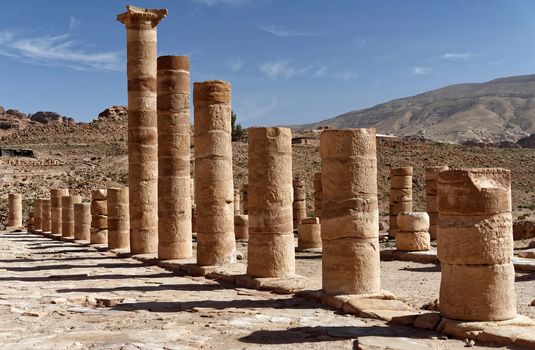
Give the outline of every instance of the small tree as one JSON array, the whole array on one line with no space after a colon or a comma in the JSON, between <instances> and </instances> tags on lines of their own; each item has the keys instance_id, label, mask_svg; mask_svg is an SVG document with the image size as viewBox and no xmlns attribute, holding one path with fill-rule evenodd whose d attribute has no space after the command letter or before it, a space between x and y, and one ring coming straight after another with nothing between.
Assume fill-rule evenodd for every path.
<instances>
[{"instance_id":1,"label":"small tree","mask_svg":"<svg viewBox=\"0 0 535 350\"><path fill-rule=\"evenodd\" d=\"M242 140L245 136L245 131L242 127L241 124L236 124L236 121L237 117L233 110L231 113L231 126L232 130L231 133L232 141L238 141Z\"/></svg>"}]
</instances>

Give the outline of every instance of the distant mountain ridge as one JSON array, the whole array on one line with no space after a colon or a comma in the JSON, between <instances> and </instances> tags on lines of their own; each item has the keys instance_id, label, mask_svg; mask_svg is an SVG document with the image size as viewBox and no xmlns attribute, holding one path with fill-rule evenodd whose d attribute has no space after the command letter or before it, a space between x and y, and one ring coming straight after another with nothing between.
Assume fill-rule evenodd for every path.
<instances>
[{"instance_id":1,"label":"distant mountain ridge","mask_svg":"<svg viewBox=\"0 0 535 350\"><path fill-rule=\"evenodd\" d=\"M339 128L362 127L375 127L379 133L401 136L419 135L436 141L455 142L473 141L477 142L494 143L505 141L515 141L535 133L535 75L525 75L495 79L482 83L455 84L410 97L394 100L365 109L348 112L330 119L295 127L301 129L310 129L325 126Z\"/></svg>"}]
</instances>

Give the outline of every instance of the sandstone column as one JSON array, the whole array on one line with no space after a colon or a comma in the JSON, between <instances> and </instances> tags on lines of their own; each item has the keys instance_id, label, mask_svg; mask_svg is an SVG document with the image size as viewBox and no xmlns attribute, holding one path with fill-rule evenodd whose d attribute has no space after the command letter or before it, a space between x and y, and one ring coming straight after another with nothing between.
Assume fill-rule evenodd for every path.
<instances>
[{"instance_id":1,"label":"sandstone column","mask_svg":"<svg viewBox=\"0 0 535 350\"><path fill-rule=\"evenodd\" d=\"M429 215L425 212L400 212L397 217L397 223L398 231L396 235L396 249L402 251L426 251L430 249L429 220Z\"/></svg>"},{"instance_id":2,"label":"sandstone column","mask_svg":"<svg viewBox=\"0 0 535 350\"><path fill-rule=\"evenodd\" d=\"M20 194L10 193L8 196L8 220L7 227L22 227L22 195Z\"/></svg>"},{"instance_id":3,"label":"sandstone column","mask_svg":"<svg viewBox=\"0 0 535 350\"><path fill-rule=\"evenodd\" d=\"M69 189L50 189L51 211L51 232L53 235L57 235L61 236L62 232L62 220L61 197L69 195Z\"/></svg>"},{"instance_id":4,"label":"sandstone column","mask_svg":"<svg viewBox=\"0 0 535 350\"><path fill-rule=\"evenodd\" d=\"M74 204L83 202L81 196L73 195L67 196L61 196L62 202L62 237L69 238L74 238Z\"/></svg>"},{"instance_id":5,"label":"sandstone column","mask_svg":"<svg viewBox=\"0 0 535 350\"><path fill-rule=\"evenodd\" d=\"M437 248L441 264L440 311L442 316L453 319L472 321L491 321L512 319L516 316L515 271L512 263L513 247L511 204L510 170L495 168L487 169L462 169L441 171L438 177L438 207L439 217L437 230L438 238Z\"/></svg>"},{"instance_id":6,"label":"sandstone column","mask_svg":"<svg viewBox=\"0 0 535 350\"><path fill-rule=\"evenodd\" d=\"M235 188L234 191L234 212L235 216L240 215L240 198L241 200L240 191L238 188Z\"/></svg>"},{"instance_id":7,"label":"sandstone column","mask_svg":"<svg viewBox=\"0 0 535 350\"><path fill-rule=\"evenodd\" d=\"M158 259L177 259L192 257L192 245L191 190L192 184L190 173L190 84L189 61L188 57L182 56L160 56L158 60L157 88L158 94L157 104L158 110Z\"/></svg>"},{"instance_id":8,"label":"sandstone column","mask_svg":"<svg viewBox=\"0 0 535 350\"><path fill-rule=\"evenodd\" d=\"M402 212L412 212L412 177L413 171L412 167L402 167L400 168L394 168L390 169L390 181L391 185L390 194L390 200L389 213L390 217L389 224L389 237L395 237L398 231L397 222L397 215Z\"/></svg>"},{"instance_id":9,"label":"sandstone column","mask_svg":"<svg viewBox=\"0 0 535 350\"><path fill-rule=\"evenodd\" d=\"M130 219L131 235L130 234L131 252L135 254L155 253L157 249L158 226L157 189L158 174L157 153L157 98L156 93L157 61L157 35L156 26L167 14L167 10L159 10L143 9L132 6L127 6L127 11L116 18L125 25L127 30L127 65L128 87L128 155Z\"/></svg>"},{"instance_id":10,"label":"sandstone column","mask_svg":"<svg viewBox=\"0 0 535 350\"><path fill-rule=\"evenodd\" d=\"M321 217L322 197L322 187L321 176L322 178L321 172L319 172L314 174L314 216L319 218Z\"/></svg>"},{"instance_id":11,"label":"sandstone column","mask_svg":"<svg viewBox=\"0 0 535 350\"><path fill-rule=\"evenodd\" d=\"M122 188L107 188L107 219L108 241L108 249L129 249L130 245L129 208L129 192L127 187Z\"/></svg>"},{"instance_id":12,"label":"sandstone column","mask_svg":"<svg viewBox=\"0 0 535 350\"><path fill-rule=\"evenodd\" d=\"M306 218L307 215L306 210L306 197L305 180L302 178L296 177L293 182L293 194L294 198L293 205L293 228L297 229L302 219Z\"/></svg>"},{"instance_id":13,"label":"sandstone column","mask_svg":"<svg viewBox=\"0 0 535 350\"><path fill-rule=\"evenodd\" d=\"M197 265L220 265L236 262L236 250L234 232L234 224L232 158L231 127L231 90L230 83L217 80L195 83L193 95L194 103L195 149L195 198L197 214L196 224L197 234Z\"/></svg>"},{"instance_id":14,"label":"sandstone column","mask_svg":"<svg viewBox=\"0 0 535 350\"><path fill-rule=\"evenodd\" d=\"M37 198L34 201L33 205L34 217L34 232L39 233L43 232L42 231L42 203L41 199Z\"/></svg>"},{"instance_id":15,"label":"sandstone column","mask_svg":"<svg viewBox=\"0 0 535 350\"><path fill-rule=\"evenodd\" d=\"M379 228L379 218L377 192L377 166L375 129L347 129L345 130L326 130L321 133L320 146L322 161L322 190L321 229L323 250L322 267L323 291L331 293L360 294L378 292L380 287Z\"/></svg>"},{"instance_id":16,"label":"sandstone column","mask_svg":"<svg viewBox=\"0 0 535 350\"><path fill-rule=\"evenodd\" d=\"M33 233L35 232L35 228L34 223L35 223L34 216L34 212L33 210L28 213L27 230L28 233Z\"/></svg>"},{"instance_id":17,"label":"sandstone column","mask_svg":"<svg viewBox=\"0 0 535 350\"><path fill-rule=\"evenodd\" d=\"M248 215L235 215L234 220L234 225L235 239L248 240L249 234L249 224Z\"/></svg>"},{"instance_id":18,"label":"sandstone column","mask_svg":"<svg viewBox=\"0 0 535 350\"><path fill-rule=\"evenodd\" d=\"M298 229L298 249L322 248L321 234L321 230L320 219L316 217L302 219Z\"/></svg>"},{"instance_id":19,"label":"sandstone column","mask_svg":"<svg viewBox=\"0 0 535 350\"><path fill-rule=\"evenodd\" d=\"M248 185L249 184L245 183L242 185L242 189L243 207L243 214L246 215L248 214Z\"/></svg>"},{"instance_id":20,"label":"sandstone column","mask_svg":"<svg viewBox=\"0 0 535 350\"><path fill-rule=\"evenodd\" d=\"M51 232L51 199L42 199L41 205L42 227L42 232L52 233Z\"/></svg>"},{"instance_id":21,"label":"sandstone column","mask_svg":"<svg viewBox=\"0 0 535 350\"><path fill-rule=\"evenodd\" d=\"M434 166L425 168L424 174L426 187L426 206L430 219L430 225L429 232L432 240L436 240L437 236L436 231L437 233L438 210L437 201L437 190L438 176L441 171L447 170L450 168L447 166Z\"/></svg>"},{"instance_id":22,"label":"sandstone column","mask_svg":"<svg viewBox=\"0 0 535 350\"><path fill-rule=\"evenodd\" d=\"M107 227L108 229L107 198L107 189L98 189L96 190L92 190L91 211L92 219L91 218L90 241L91 244L108 244L108 234Z\"/></svg>"},{"instance_id":23,"label":"sandstone column","mask_svg":"<svg viewBox=\"0 0 535 350\"><path fill-rule=\"evenodd\" d=\"M259 128L248 128L248 179L249 201L248 205L249 215L249 230L247 274L254 277L285 277L295 273L295 246L293 232L292 206L293 200L292 171L292 155L291 130L287 128Z\"/></svg>"},{"instance_id":24,"label":"sandstone column","mask_svg":"<svg viewBox=\"0 0 535 350\"><path fill-rule=\"evenodd\" d=\"M91 207L90 203L74 203L74 239L77 241L83 241L90 242L90 237L91 229L90 231L91 223Z\"/></svg>"}]
</instances>

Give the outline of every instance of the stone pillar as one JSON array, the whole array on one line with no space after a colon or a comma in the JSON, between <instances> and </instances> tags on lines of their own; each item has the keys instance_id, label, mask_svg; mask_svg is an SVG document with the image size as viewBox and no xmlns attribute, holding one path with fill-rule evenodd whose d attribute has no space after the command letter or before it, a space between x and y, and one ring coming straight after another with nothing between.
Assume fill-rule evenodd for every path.
<instances>
[{"instance_id":1,"label":"stone pillar","mask_svg":"<svg viewBox=\"0 0 535 350\"><path fill-rule=\"evenodd\" d=\"M292 205L293 201L292 170L292 155L291 130L287 128L272 127L274 128L248 128L248 150L249 158L248 162L249 218L249 230L247 274L254 277L285 277L295 273L295 245L293 233Z\"/></svg>"},{"instance_id":2,"label":"stone pillar","mask_svg":"<svg viewBox=\"0 0 535 350\"><path fill-rule=\"evenodd\" d=\"M62 236L62 220L61 197L69 195L69 189L50 189L51 211L51 234L56 235Z\"/></svg>"},{"instance_id":3,"label":"stone pillar","mask_svg":"<svg viewBox=\"0 0 535 350\"><path fill-rule=\"evenodd\" d=\"M399 168L390 168L390 184L391 182L389 213L390 217L389 224L389 237L394 238L398 232L397 219L397 215L402 212L412 212L412 183L413 167L403 167Z\"/></svg>"},{"instance_id":4,"label":"stone pillar","mask_svg":"<svg viewBox=\"0 0 535 350\"><path fill-rule=\"evenodd\" d=\"M321 218L322 198L322 187L321 176L322 178L321 172L319 172L314 174L314 216L320 218Z\"/></svg>"},{"instance_id":5,"label":"stone pillar","mask_svg":"<svg viewBox=\"0 0 535 350\"><path fill-rule=\"evenodd\" d=\"M156 253L158 246L158 200L157 195L158 189L157 105L157 35L156 26L167 14L167 10L159 10L143 9L132 6L127 6L127 11L117 16L118 21L125 24L127 32L127 65L128 87L128 154L130 218L131 236L130 234L131 252L137 254Z\"/></svg>"},{"instance_id":6,"label":"stone pillar","mask_svg":"<svg viewBox=\"0 0 535 350\"><path fill-rule=\"evenodd\" d=\"M108 246L109 249L130 249L129 204L129 194L128 187L122 188L107 188L107 216Z\"/></svg>"},{"instance_id":7,"label":"stone pillar","mask_svg":"<svg viewBox=\"0 0 535 350\"><path fill-rule=\"evenodd\" d=\"M438 177L438 209L439 215L437 231L438 237L437 249L441 265L441 281L439 302L441 315L448 318L469 321L494 321L511 319L516 316L515 271L512 263L513 247L511 204L511 175L509 170L496 168L487 169L464 169L441 171Z\"/></svg>"},{"instance_id":8,"label":"stone pillar","mask_svg":"<svg viewBox=\"0 0 535 350\"><path fill-rule=\"evenodd\" d=\"M236 251L234 231L234 205L232 162L231 124L231 90L230 83L217 80L194 83L193 97L194 101L195 149L195 198L197 214L196 224L197 232L197 264L202 266L211 265L220 265L236 262Z\"/></svg>"},{"instance_id":9,"label":"stone pillar","mask_svg":"<svg viewBox=\"0 0 535 350\"><path fill-rule=\"evenodd\" d=\"M429 220L429 215L425 212L400 212L397 217L397 223L398 231L396 235L396 249L402 251L426 251L430 249Z\"/></svg>"},{"instance_id":10,"label":"stone pillar","mask_svg":"<svg viewBox=\"0 0 535 350\"><path fill-rule=\"evenodd\" d=\"M92 190L91 213L92 217L91 221L90 238L90 244L108 244L108 234L107 227L108 229L107 198L107 189L98 189L96 190Z\"/></svg>"},{"instance_id":11,"label":"stone pillar","mask_svg":"<svg viewBox=\"0 0 535 350\"><path fill-rule=\"evenodd\" d=\"M240 191L238 188L235 188L234 191L234 212L235 216L240 215L240 198L241 200Z\"/></svg>"},{"instance_id":12,"label":"stone pillar","mask_svg":"<svg viewBox=\"0 0 535 350\"><path fill-rule=\"evenodd\" d=\"M306 218L307 214L306 209L306 195L305 180L302 178L296 177L293 182L293 194L294 198L293 205L293 227L295 231L298 227L302 219Z\"/></svg>"},{"instance_id":13,"label":"stone pillar","mask_svg":"<svg viewBox=\"0 0 535 350\"><path fill-rule=\"evenodd\" d=\"M35 232L35 228L34 223L35 223L34 216L34 212L33 210L28 213L27 230L28 233L33 233Z\"/></svg>"},{"instance_id":14,"label":"stone pillar","mask_svg":"<svg viewBox=\"0 0 535 350\"><path fill-rule=\"evenodd\" d=\"M434 166L430 167L426 167L424 172L426 192L426 204L427 212L430 218L430 225L429 232L432 240L436 240L437 238L438 207L437 200L437 190L438 176L441 171L447 170L450 168L447 166Z\"/></svg>"},{"instance_id":15,"label":"stone pillar","mask_svg":"<svg viewBox=\"0 0 535 350\"><path fill-rule=\"evenodd\" d=\"M10 193L8 196L8 219L7 226L15 228L16 227L22 227L22 195L20 194Z\"/></svg>"},{"instance_id":16,"label":"stone pillar","mask_svg":"<svg viewBox=\"0 0 535 350\"><path fill-rule=\"evenodd\" d=\"M322 273L323 291L330 293L360 294L380 292L379 217L377 193L376 129L347 129L345 130L326 130L321 133L320 146L322 161L322 207L321 211L322 257Z\"/></svg>"},{"instance_id":17,"label":"stone pillar","mask_svg":"<svg viewBox=\"0 0 535 350\"><path fill-rule=\"evenodd\" d=\"M157 88L158 92L158 223L158 258L163 260L187 258L192 256L192 244L191 191L192 183L190 173L190 78L188 57L182 56L160 56L158 60Z\"/></svg>"},{"instance_id":18,"label":"stone pillar","mask_svg":"<svg viewBox=\"0 0 535 350\"><path fill-rule=\"evenodd\" d=\"M34 213L34 232L39 233L43 232L42 231L42 203L41 199L37 198L36 198L33 203Z\"/></svg>"},{"instance_id":19,"label":"stone pillar","mask_svg":"<svg viewBox=\"0 0 535 350\"><path fill-rule=\"evenodd\" d=\"M73 195L68 196L61 196L62 204L62 237L69 238L74 238L74 204L83 202L81 196Z\"/></svg>"},{"instance_id":20,"label":"stone pillar","mask_svg":"<svg viewBox=\"0 0 535 350\"><path fill-rule=\"evenodd\" d=\"M236 215L234 218L234 225L235 239L248 240L249 234L249 224L248 215Z\"/></svg>"},{"instance_id":21,"label":"stone pillar","mask_svg":"<svg viewBox=\"0 0 535 350\"><path fill-rule=\"evenodd\" d=\"M42 232L52 233L51 232L51 199L42 199L41 205L42 227Z\"/></svg>"},{"instance_id":22,"label":"stone pillar","mask_svg":"<svg viewBox=\"0 0 535 350\"><path fill-rule=\"evenodd\" d=\"M302 219L298 229L298 248L300 249L321 248L322 246L320 218L316 217Z\"/></svg>"},{"instance_id":23,"label":"stone pillar","mask_svg":"<svg viewBox=\"0 0 535 350\"><path fill-rule=\"evenodd\" d=\"M242 192L243 210L243 214L246 215L248 214L248 184L246 183L245 182L242 186Z\"/></svg>"},{"instance_id":24,"label":"stone pillar","mask_svg":"<svg viewBox=\"0 0 535 350\"><path fill-rule=\"evenodd\" d=\"M77 241L85 241L90 242L91 230L91 207L90 203L74 203L74 239Z\"/></svg>"}]
</instances>

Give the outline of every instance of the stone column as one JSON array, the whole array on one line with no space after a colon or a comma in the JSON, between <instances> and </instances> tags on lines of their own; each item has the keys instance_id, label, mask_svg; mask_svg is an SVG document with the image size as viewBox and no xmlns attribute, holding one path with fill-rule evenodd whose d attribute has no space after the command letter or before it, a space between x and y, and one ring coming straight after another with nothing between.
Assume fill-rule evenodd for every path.
<instances>
[{"instance_id":1,"label":"stone column","mask_svg":"<svg viewBox=\"0 0 535 350\"><path fill-rule=\"evenodd\" d=\"M378 292L380 288L379 225L379 217L377 193L376 129L347 129L345 130L326 130L321 133L320 146L322 161L322 206L321 213L322 247L322 273L323 291L330 293L361 294Z\"/></svg>"},{"instance_id":2,"label":"stone column","mask_svg":"<svg viewBox=\"0 0 535 350\"><path fill-rule=\"evenodd\" d=\"M397 215L402 212L412 212L412 183L413 167L403 167L399 168L390 168L390 184L391 182L389 213L390 217L389 224L389 237L394 238L398 232L397 219Z\"/></svg>"},{"instance_id":3,"label":"stone column","mask_svg":"<svg viewBox=\"0 0 535 350\"><path fill-rule=\"evenodd\" d=\"M42 231L42 203L41 199L37 198L34 201L33 206L34 210L34 232L39 233L43 232Z\"/></svg>"},{"instance_id":4,"label":"stone column","mask_svg":"<svg viewBox=\"0 0 535 350\"><path fill-rule=\"evenodd\" d=\"M274 128L248 128L248 150L249 158L248 162L249 218L249 230L247 274L254 277L285 277L295 273L295 245L293 233L292 205L293 201L292 170L292 155L291 130L287 128L272 127Z\"/></svg>"},{"instance_id":5,"label":"stone column","mask_svg":"<svg viewBox=\"0 0 535 350\"><path fill-rule=\"evenodd\" d=\"M158 92L158 223L158 258L163 260L187 258L192 256L192 245L191 190L192 184L190 173L190 84L189 61L188 57L182 56L160 56L158 60L157 88Z\"/></svg>"},{"instance_id":6,"label":"stone column","mask_svg":"<svg viewBox=\"0 0 535 350\"><path fill-rule=\"evenodd\" d=\"M298 249L322 248L321 233L321 229L320 220L317 216L312 218L306 218L302 220L299 226L298 231Z\"/></svg>"},{"instance_id":7,"label":"stone column","mask_svg":"<svg viewBox=\"0 0 535 350\"><path fill-rule=\"evenodd\" d=\"M429 215L425 212L400 212L397 217L397 223L398 231L396 235L396 249L402 251L426 251L430 249L429 220Z\"/></svg>"},{"instance_id":8,"label":"stone column","mask_svg":"<svg viewBox=\"0 0 535 350\"><path fill-rule=\"evenodd\" d=\"M314 216L319 218L321 217L322 197L322 187L321 176L322 178L321 172L319 172L314 174Z\"/></svg>"},{"instance_id":9,"label":"stone column","mask_svg":"<svg viewBox=\"0 0 535 350\"><path fill-rule=\"evenodd\" d=\"M302 219L306 218L307 215L306 210L306 195L305 180L302 178L296 177L293 182L293 194L294 198L293 205L293 227L295 231L298 227Z\"/></svg>"},{"instance_id":10,"label":"stone column","mask_svg":"<svg viewBox=\"0 0 535 350\"><path fill-rule=\"evenodd\" d=\"M42 232L52 233L51 232L51 199L42 199L41 205L42 227Z\"/></svg>"},{"instance_id":11,"label":"stone column","mask_svg":"<svg viewBox=\"0 0 535 350\"><path fill-rule=\"evenodd\" d=\"M90 244L108 244L108 234L107 227L108 229L107 198L107 189L98 189L96 190L92 190L91 213L92 217L91 221L90 238Z\"/></svg>"},{"instance_id":12,"label":"stone column","mask_svg":"<svg viewBox=\"0 0 535 350\"><path fill-rule=\"evenodd\" d=\"M90 203L74 203L74 237L75 241L85 241L90 242L90 237L91 229L90 231L91 223L91 207Z\"/></svg>"},{"instance_id":13,"label":"stone column","mask_svg":"<svg viewBox=\"0 0 535 350\"><path fill-rule=\"evenodd\" d=\"M122 188L107 188L107 216L108 244L108 249L129 249L130 245L129 208L129 194L128 187Z\"/></svg>"},{"instance_id":14,"label":"stone column","mask_svg":"<svg viewBox=\"0 0 535 350\"><path fill-rule=\"evenodd\" d=\"M447 166L433 166L425 168L424 174L426 187L426 202L427 212L430 218L430 225L429 232L432 240L437 240L437 235L438 208L437 199L437 190L438 176L441 171L447 170L450 168Z\"/></svg>"},{"instance_id":15,"label":"stone column","mask_svg":"<svg viewBox=\"0 0 535 350\"><path fill-rule=\"evenodd\" d=\"M248 215L236 215L234 218L234 225L235 239L248 240L249 234L249 224Z\"/></svg>"},{"instance_id":16,"label":"stone column","mask_svg":"<svg viewBox=\"0 0 535 350\"><path fill-rule=\"evenodd\" d=\"M243 208L243 214L246 215L248 214L248 184L246 183L245 182L242 186L242 190Z\"/></svg>"},{"instance_id":17,"label":"stone column","mask_svg":"<svg viewBox=\"0 0 535 350\"><path fill-rule=\"evenodd\" d=\"M195 83L193 96L194 102L195 148L195 198L197 214L196 224L197 234L197 264L202 266L211 265L220 265L236 262L236 251L234 231L234 212L231 129L231 90L230 83L217 80Z\"/></svg>"},{"instance_id":18,"label":"stone column","mask_svg":"<svg viewBox=\"0 0 535 350\"><path fill-rule=\"evenodd\" d=\"M453 319L471 321L494 321L511 319L516 316L515 271L512 263L513 249L511 202L511 175L509 170L496 168L487 169L464 169L441 171L438 177L438 209L439 215L437 231L438 237L437 249L441 265L441 281L439 302L441 316Z\"/></svg>"},{"instance_id":19,"label":"stone column","mask_svg":"<svg viewBox=\"0 0 535 350\"><path fill-rule=\"evenodd\" d=\"M73 195L68 196L61 196L62 202L62 237L69 238L74 238L74 204L83 202L81 196Z\"/></svg>"},{"instance_id":20,"label":"stone column","mask_svg":"<svg viewBox=\"0 0 535 350\"><path fill-rule=\"evenodd\" d=\"M127 6L127 11L117 16L118 21L125 24L127 32L127 65L128 87L128 153L130 220L131 233L130 237L131 249L132 254L157 253L158 241L158 202L157 193L158 189L157 138L157 78L157 35L156 26L167 14L167 10L159 10L143 9L132 6Z\"/></svg>"},{"instance_id":21,"label":"stone column","mask_svg":"<svg viewBox=\"0 0 535 350\"><path fill-rule=\"evenodd\" d=\"M22 227L22 195L18 194L10 193L8 196L8 220L7 227Z\"/></svg>"},{"instance_id":22,"label":"stone column","mask_svg":"<svg viewBox=\"0 0 535 350\"><path fill-rule=\"evenodd\" d=\"M241 200L240 191L238 188L235 188L234 191L234 212L235 216L240 215L240 198Z\"/></svg>"},{"instance_id":23,"label":"stone column","mask_svg":"<svg viewBox=\"0 0 535 350\"><path fill-rule=\"evenodd\" d=\"M69 195L69 189L50 189L51 211L51 234L56 235L62 236L62 220L61 197Z\"/></svg>"},{"instance_id":24,"label":"stone column","mask_svg":"<svg viewBox=\"0 0 535 350\"><path fill-rule=\"evenodd\" d=\"M34 216L34 212L33 210L28 213L27 231L29 233L33 233L35 232L35 228L34 223L35 223Z\"/></svg>"}]
</instances>

